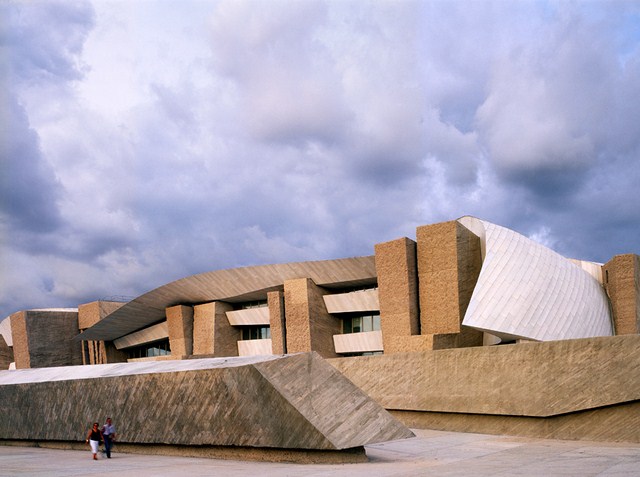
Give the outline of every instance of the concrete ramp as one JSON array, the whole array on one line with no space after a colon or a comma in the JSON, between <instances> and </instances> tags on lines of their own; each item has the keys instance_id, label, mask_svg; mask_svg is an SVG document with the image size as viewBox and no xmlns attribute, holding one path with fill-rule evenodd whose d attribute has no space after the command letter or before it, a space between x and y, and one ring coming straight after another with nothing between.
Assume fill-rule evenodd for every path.
<instances>
[{"instance_id":1,"label":"concrete ramp","mask_svg":"<svg viewBox=\"0 0 640 477\"><path fill-rule=\"evenodd\" d=\"M411 431L314 352L294 355L241 358L219 358L21 370L0 372L0 440L49 441L82 442L91 423L97 421L102 424L107 416L112 417L117 426L119 444L163 444L177 446L234 446L239 447L314 450L341 450L357 448L369 444L414 436Z\"/></svg>"}]
</instances>

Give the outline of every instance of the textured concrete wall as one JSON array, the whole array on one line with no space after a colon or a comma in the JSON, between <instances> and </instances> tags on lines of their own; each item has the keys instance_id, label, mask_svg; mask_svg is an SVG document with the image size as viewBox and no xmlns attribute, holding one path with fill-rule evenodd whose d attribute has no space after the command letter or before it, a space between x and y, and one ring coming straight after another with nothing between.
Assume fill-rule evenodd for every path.
<instances>
[{"instance_id":1,"label":"textured concrete wall","mask_svg":"<svg viewBox=\"0 0 640 477\"><path fill-rule=\"evenodd\" d=\"M108 315L124 305L126 303L100 300L84 304L78 305L78 319L79 329L82 330L89 328Z\"/></svg>"},{"instance_id":2,"label":"textured concrete wall","mask_svg":"<svg viewBox=\"0 0 640 477\"><path fill-rule=\"evenodd\" d=\"M575 439L596 439L640 442L640 335L621 336L486 347L468 348L329 360L332 364L353 382L409 426L457 431L487 433L505 433L518 435Z\"/></svg>"},{"instance_id":3,"label":"textured concrete wall","mask_svg":"<svg viewBox=\"0 0 640 477\"><path fill-rule=\"evenodd\" d=\"M221 302L212 302L194 306L194 342L193 355L206 355L218 357L233 356L238 356L237 342L241 337L241 332L239 328L235 328L229 324L226 314L227 311L233 310L233 306L227 303Z\"/></svg>"},{"instance_id":4,"label":"textured concrete wall","mask_svg":"<svg viewBox=\"0 0 640 477\"><path fill-rule=\"evenodd\" d=\"M329 361L357 385L388 409L544 417L640 400L640 335L621 336L497 346L465 348L334 360Z\"/></svg>"},{"instance_id":5,"label":"textured concrete wall","mask_svg":"<svg viewBox=\"0 0 640 477\"><path fill-rule=\"evenodd\" d=\"M389 412L411 428L441 430L474 433L523 436L549 439L582 440L605 442L631 442L640 443L640 401L628 403L544 418L534 417L432 412L398 411Z\"/></svg>"},{"instance_id":6,"label":"textured concrete wall","mask_svg":"<svg viewBox=\"0 0 640 477\"><path fill-rule=\"evenodd\" d=\"M8 369L10 364L14 361L13 349L7 345L6 341L2 335L0 335L0 370L4 370Z\"/></svg>"},{"instance_id":7,"label":"textured concrete wall","mask_svg":"<svg viewBox=\"0 0 640 477\"><path fill-rule=\"evenodd\" d=\"M83 441L91 423L112 416L118 429L118 439L121 443L166 444L192 446L211 445L265 447L288 449L348 449L376 442L413 436L411 432L315 353L268 359L230 359L192 360L106 365L87 370L80 366L76 380L72 371L57 370L52 380L31 370L0 373L0 439Z\"/></svg>"},{"instance_id":8,"label":"textured concrete wall","mask_svg":"<svg viewBox=\"0 0 640 477\"><path fill-rule=\"evenodd\" d=\"M79 365L83 363L81 343L72 339L78 334L78 313L74 311L48 310L29 310L14 313L11 317L14 356L17 369L58 366Z\"/></svg>"},{"instance_id":9,"label":"textured concrete wall","mask_svg":"<svg viewBox=\"0 0 640 477\"><path fill-rule=\"evenodd\" d=\"M603 267L605 278L605 288L610 299L613 314L615 334L619 335L640 333L640 256L633 254L616 255L608 262Z\"/></svg>"},{"instance_id":10,"label":"textured concrete wall","mask_svg":"<svg viewBox=\"0 0 640 477\"><path fill-rule=\"evenodd\" d=\"M194 318L194 311L193 307L182 305L176 305L166 309L166 313L169 336L171 350L171 354L175 356L180 356L191 355L193 352Z\"/></svg>"},{"instance_id":11,"label":"textured concrete wall","mask_svg":"<svg viewBox=\"0 0 640 477\"><path fill-rule=\"evenodd\" d=\"M451 346L482 346L482 333L461 325L482 266L481 245L478 237L456 220L442 223L417 227L417 257L419 284L421 334L459 334L459 336L439 339L442 346L451 340L455 341Z\"/></svg>"},{"instance_id":12,"label":"textured concrete wall","mask_svg":"<svg viewBox=\"0 0 640 477\"><path fill-rule=\"evenodd\" d=\"M333 334L341 334L341 321L328 313L324 304L322 297L326 292L314 284L312 280L307 278L286 280L284 284L287 343L287 349L289 353L315 351L325 358L338 356L335 352L333 342Z\"/></svg>"},{"instance_id":13,"label":"textured concrete wall","mask_svg":"<svg viewBox=\"0 0 640 477\"><path fill-rule=\"evenodd\" d=\"M283 354L287 353L286 334L286 327L284 301L284 293L277 291L267 293L270 319L270 326L272 345L272 350L273 354Z\"/></svg>"},{"instance_id":14,"label":"textured concrete wall","mask_svg":"<svg viewBox=\"0 0 640 477\"><path fill-rule=\"evenodd\" d=\"M450 221L416 228L418 271L420 286L420 305L422 330L423 334L436 334L457 333L461 331L461 322L481 267L480 240L457 221Z\"/></svg>"},{"instance_id":15,"label":"textured concrete wall","mask_svg":"<svg viewBox=\"0 0 640 477\"><path fill-rule=\"evenodd\" d=\"M420 334L420 328L418 302L418 286L416 262L416 243L406 237L396 240L375 245L375 253L376 269L378 277L378 292L384 351L388 354L406 350L408 343L417 343L418 340L404 339L397 338Z\"/></svg>"}]
</instances>

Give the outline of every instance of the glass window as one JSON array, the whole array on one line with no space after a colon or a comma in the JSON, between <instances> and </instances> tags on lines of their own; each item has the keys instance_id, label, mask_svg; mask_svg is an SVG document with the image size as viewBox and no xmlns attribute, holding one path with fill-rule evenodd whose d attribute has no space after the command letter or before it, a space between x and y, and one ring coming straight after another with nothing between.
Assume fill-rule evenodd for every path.
<instances>
[{"instance_id":1,"label":"glass window","mask_svg":"<svg viewBox=\"0 0 640 477\"><path fill-rule=\"evenodd\" d=\"M265 339L271 339L270 326L243 326L242 329L242 340Z\"/></svg>"},{"instance_id":2,"label":"glass window","mask_svg":"<svg viewBox=\"0 0 640 477\"><path fill-rule=\"evenodd\" d=\"M171 354L170 349L170 343L168 338L166 339L126 349L128 359L163 356Z\"/></svg>"},{"instance_id":3,"label":"glass window","mask_svg":"<svg viewBox=\"0 0 640 477\"><path fill-rule=\"evenodd\" d=\"M375 331L380 330L380 317L378 312L373 314L369 314L357 316L352 315L343 318L342 322L343 328L343 334L365 332Z\"/></svg>"}]
</instances>

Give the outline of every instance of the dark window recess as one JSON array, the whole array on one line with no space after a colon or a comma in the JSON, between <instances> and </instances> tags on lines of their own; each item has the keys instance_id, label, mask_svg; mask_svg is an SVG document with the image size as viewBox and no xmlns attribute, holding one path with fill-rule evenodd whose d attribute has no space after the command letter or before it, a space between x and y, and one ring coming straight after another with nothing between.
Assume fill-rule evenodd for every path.
<instances>
[{"instance_id":1,"label":"dark window recess","mask_svg":"<svg viewBox=\"0 0 640 477\"><path fill-rule=\"evenodd\" d=\"M162 356L169 355L171 354L169 338L134 347L128 348L126 351L129 359Z\"/></svg>"},{"instance_id":2,"label":"dark window recess","mask_svg":"<svg viewBox=\"0 0 640 477\"><path fill-rule=\"evenodd\" d=\"M357 352L343 353L339 355L342 357L347 357L366 356L381 355L384 353L381 351L372 351L368 352Z\"/></svg>"},{"instance_id":3,"label":"dark window recess","mask_svg":"<svg viewBox=\"0 0 640 477\"><path fill-rule=\"evenodd\" d=\"M242 326L242 340L271 339L270 326Z\"/></svg>"}]
</instances>

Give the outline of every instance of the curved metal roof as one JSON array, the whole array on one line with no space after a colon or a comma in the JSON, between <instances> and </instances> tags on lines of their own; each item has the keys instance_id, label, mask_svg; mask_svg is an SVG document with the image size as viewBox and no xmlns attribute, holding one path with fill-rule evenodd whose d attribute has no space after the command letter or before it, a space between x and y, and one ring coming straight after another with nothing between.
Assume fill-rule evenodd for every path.
<instances>
[{"instance_id":1,"label":"curved metal roof","mask_svg":"<svg viewBox=\"0 0 640 477\"><path fill-rule=\"evenodd\" d=\"M76 339L87 340L103 340L110 341L165 319L165 309L173 305L184 304L192 305L215 301L239 302L265 299L267 292L281 289L285 280L300 278L311 278L318 286L331 287L355 286L375 282L376 276L374 255L341 259L255 266L214 271L193 275L167 284L146 293L127 303L79 335Z\"/></svg>"},{"instance_id":2,"label":"curved metal roof","mask_svg":"<svg viewBox=\"0 0 640 477\"><path fill-rule=\"evenodd\" d=\"M479 276L462 324L506 338L523 338L540 341L571 339L613 335L613 331L607 296L602 286L595 277L573 262L550 249L506 228L470 217L464 217L458 220L481 237L485 255Z\"/></svg>"}]
</instances>

